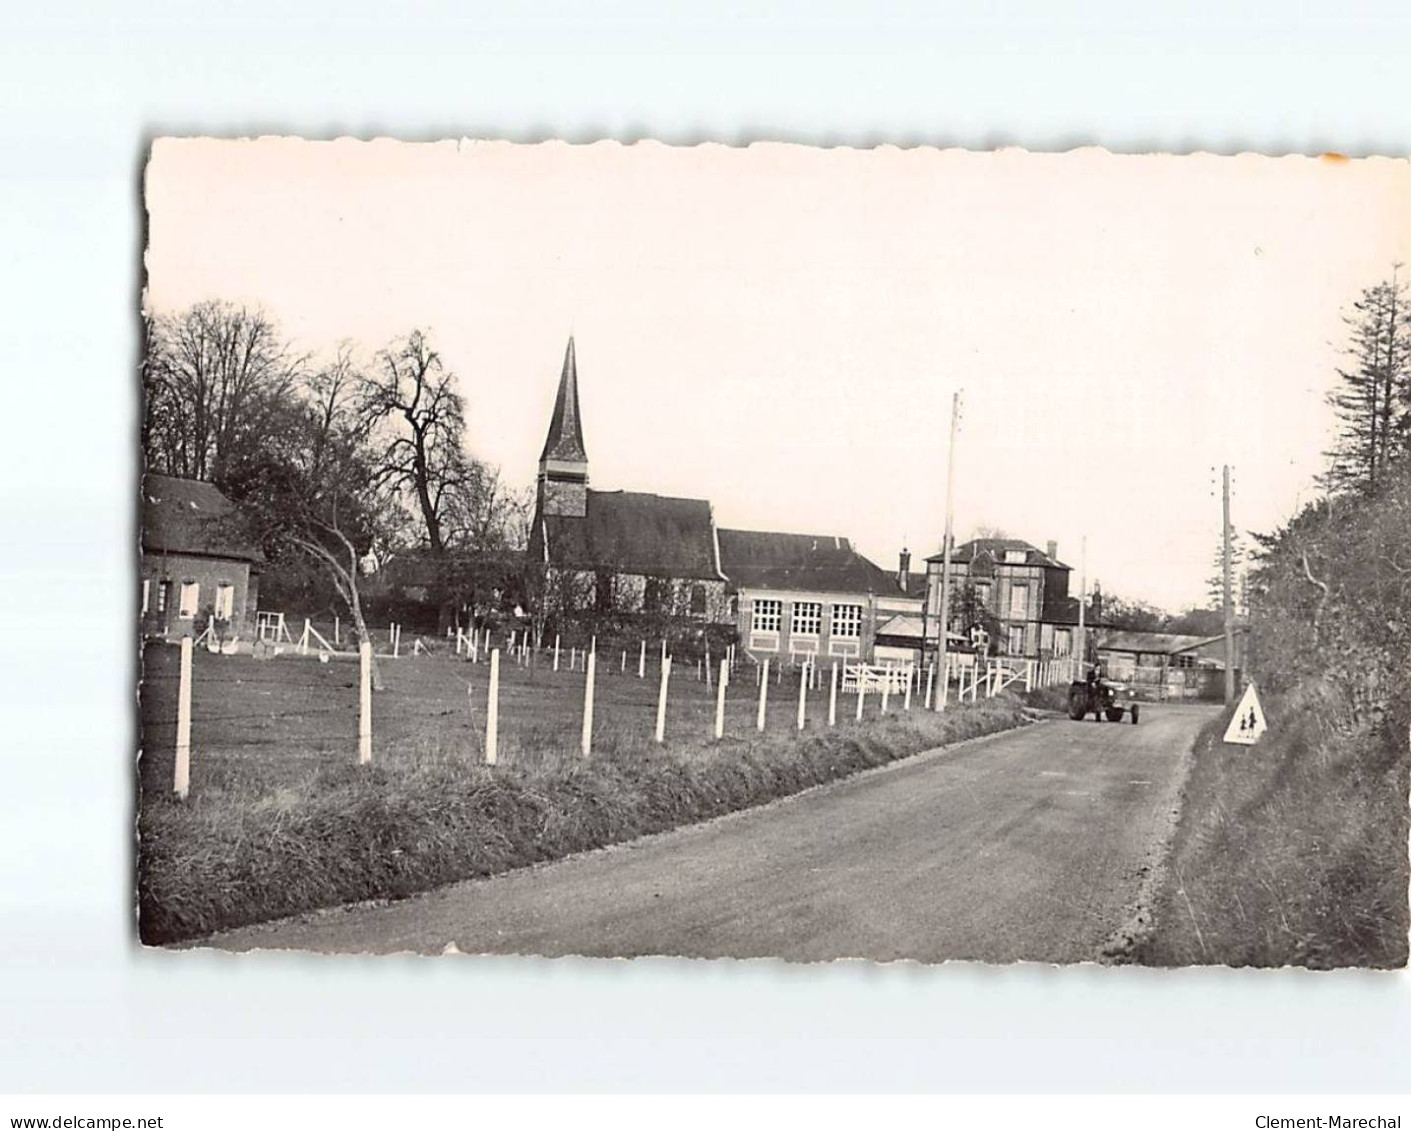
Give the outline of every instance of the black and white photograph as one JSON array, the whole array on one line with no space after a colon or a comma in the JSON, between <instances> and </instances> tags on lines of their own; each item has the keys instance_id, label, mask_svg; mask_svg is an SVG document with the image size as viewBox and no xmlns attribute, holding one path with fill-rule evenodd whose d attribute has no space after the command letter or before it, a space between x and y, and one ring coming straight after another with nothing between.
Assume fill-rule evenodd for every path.
<instances>
[{"instance_id":1,"label":"black and white photograph","mask_svg":"<svg viewBox=\"0 0 1411 1131\"><path fill-rule=\"evenodd\" d=\"M155 139L143 176L140 528L136 871L139 938L148 946L364 954L731 958L1177 966L1403 967L1407 961L1408 646L1411 637L1411 168L1396 160L839 147L298 140Z\"/></svg>"}]
</instances>

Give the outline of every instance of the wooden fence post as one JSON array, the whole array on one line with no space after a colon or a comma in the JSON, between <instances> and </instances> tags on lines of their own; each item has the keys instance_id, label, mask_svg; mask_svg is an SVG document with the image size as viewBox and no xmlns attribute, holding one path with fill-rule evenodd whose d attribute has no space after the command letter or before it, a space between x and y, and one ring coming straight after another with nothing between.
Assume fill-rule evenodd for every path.
<instances>
[{"instance_id":1,"label":"wooden fence post","mask_svg":"<svg viewBox=\"0 0 1411 1131\"><path fill-rule=\"evenodd\" d=\"M728 671L727 660L722 657L720 676L718 681L714 736L717 741L721 740L723 736L725 701L725 694L728 681Z\"/></svg>"},{"instance_id":2,"label":"wooden fence post","mask_svg":"<svg viewBox=\"0 0 1411 1131\"><path fill-rule=\"evenodd\" d=\"M767 693L767 679L770 660L766 658L762 667L760 680L757 713L757 730L762 732L765 728Z\"/></svg>"},{"instance_id":3,"label":"wooden fence post","mask_svg":"<svg viewBox=\"0 0 1411 1131\"><path fill-rule=\"evenodd\" d=\"M671 668L671 659L667 658L662 662L657 711L655 733L655 740L658 745L662 744L664 740L664 730L668 693L669 680Z\"/></svg>"},{"instance_id":4,"label":"wooden fence post","mask_svg":"<svg viewBox=\"0 0 1411 1131\"><path fill-rule=\"evenodd\" d=\"M500 651L496 649L490 653L490 668L486 723L485 759L488 765L497 764L498 748L498 704Z\"/></svg>"},{"instance_id":5,"label":"wooden fence post","mask_svg":"<svg viewBox=\"0 0 1411 1131\"><path fill-rule=\"evenodd\" d=\"M561 635L556 633L554 642L553 671L558 673L560 665L560 655Z\"/></svg>"},{"instance_id":6,"label":"wooden fence post","mask_svg":"<svg viewBox=\"0 0 1411 1131\"><path fill-rule=\"evenodd\" d=\"M835 660L831 665L828 716L828 724L831 728L836 722L837 684L837 664Z\"/></svg>"},{"instance_id":7,"label":"wooden fence post","mask_svg":"<svg viewBox=\"0 0 1411 1131\"><path fill-rule=\"evenodd\" d=\"M190 775L190 746L193 642L190 636L183 636L181 640L174 780L174 791L179 799L184 799L188 796Z\"/></svg>"},{"instance_id":8,"label":"wooden fence post","mask_svg":"<svg viewBox=\"0 0 1411 1131\"><path fill-rule=\"evenodd\" d=\"M797 730L803 731L805 724L806 702L806 695L808 684L809 665L806 661L800 672L798 705L797 714Z\"/></svg>"},{"instance_id":9,"label":"wooden fence post","mask_svg":"<svg viewBox=\"0 0 1411 1131\"><path fill-rule=\"evenodd\" d=\"M371 687L372 645L371 641L363 641L360 645L359 741L358 752L358 764L369 764L372 759L372 694Z\"/></svg>"},{"instance_id":10,"label":"wooden fence post","mask_svg":"<svg viewBox=\"0 0 1411 1131\"><path fill-rule=\"evenodd\" d=\"M861 664L858 665L857 683L856 720L861 721L863 714L866 685L866 682L862 671Z\"/></svg>"},{"instance_id":11,"label":"wooden fence post","mask_svg":"<svg viewBox=\"0 0 1411 1131\"><path fill-rule=\"evenodd\" d=\"M590 755L591 749L595 669L595 657L589 657L586 664L586 673L583 724L581 746L582 755L586 757Z\"/></svg>"},{"instance_id":12,"label":"wooden fence post","mask_svg":"<svg viewBox=\"0 0 1411 1131\"><path fill-rule=\"evenodd\" d=\"M642 639L640 646L638 672L638 679L644 679L645 675L645 639Z\"/></svg>"},{"instance_id":13,"label":"wooden fence post","mask_svg":"<svg viewBox=\"0 0 1411 1131\"><path fill-rule=\"evenodd\" d=\"M911 708L912 686L916 670L912 669L908 671L904 697L904 711L909 712Z\"/></svg>"}]
</instances>

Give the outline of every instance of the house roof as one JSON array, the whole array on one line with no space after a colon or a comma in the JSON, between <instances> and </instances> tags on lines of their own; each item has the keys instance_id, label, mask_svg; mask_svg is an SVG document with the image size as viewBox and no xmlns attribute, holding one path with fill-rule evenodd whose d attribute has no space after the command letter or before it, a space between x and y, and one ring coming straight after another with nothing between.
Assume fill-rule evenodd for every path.
<instances>
[{"instance_id":1,"label":"house roof","mask_svg":"<svg viewBox=\"0 0 1411 1131\"><path fill-rule=\"evenodd\" d=\"M586 462L587 458L582 434L576 371L575 340L570 336L567 346L559 385L549 428L540 461L552 459L574 462Z\"/></svg>"},{"instance_id":2,"label":"house roof","mask_svg":"<svg viewBox=\"0 0 1411 1131\"><path fill-rule=\"evenodd\" d=\"M737 587L818 592L833 592L904 597L909 595L897 584L896 576L882 569L853 549L848 539L834 536L722 529L719 533L721 566L728 579Z\"/></svg>"},{"instance_id":3,"label":"house roof","mask_svg":"<svg viewBox=\"0 0 1411 1131\"><path fill-rule=\"evenodd\" d=\"M553 566L588 570L599 569L650 576L720 580L710 504L706 501L634 492L604 492L589 489L587 495L585 516L542 515L541 520L547 540L548 559Z\"/></svg>"},{"instance_id":4,"label":"house roof","mask_svg":"<svg viewBox=\"0 0 1411 1131\"><path fill-rule=\"evenodd\" d=\"M922 617L907 614L896 614L878 627L876 631L876 636L884 636L906 638L913 638L919 641L923 638L924 625Z\"/></svg>"},{"instance_id":5,"label":"house roof","mask_svg":"<svg viewBox=\"0 0 1411 1131\"><path fill-rule=\"evenodd\" d=\"M141 534L143 551L158 553L180 553L258 562L264 561L263 555L250 538L238 508L211 483L148 473L142 477Z\"/></svg>"},{"instance_id":6,"label":"house roof","mask_svg":"<svg viewBox=\"0 0 1411 1131\"><path fill-rule=\"evenodd\" d=\"M970 563L978 556L988 555L998 564L1004 564L1006 551L1023 551L1025 555L1024 565L1066 569L1071 568L1028 542L1018 539L996 538L978 538L953 547L951 558L952 563ZM942 562L944 553L939 552L926 558L927 562Z\"/></svg>"},{"instance_id":7,"label":"house roof","mask_svg":"<svg viewBox=\"0 0 1411 1131\"><path fill-rule=\"evenodd\" d=\"M1199 636L1182 634L1130 631L1117 631L1109 634L1100 640L1097 646L1100 650L1174 655L1223 640L1223 636ZM1244 628L1237 628L1235 632L1243 632Z\"/></svg>"}]
</instances>

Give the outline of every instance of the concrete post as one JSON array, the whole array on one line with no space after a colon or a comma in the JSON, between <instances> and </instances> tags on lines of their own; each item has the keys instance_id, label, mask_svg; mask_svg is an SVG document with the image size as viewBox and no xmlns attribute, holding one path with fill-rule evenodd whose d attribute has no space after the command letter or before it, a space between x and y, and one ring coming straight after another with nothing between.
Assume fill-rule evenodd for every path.
<instances>
[{"instance_id":1,"label":"concrete post","mask_svg":"<svg viewBox=\"0 0 1411 1131\"><path fill-rule=\"evenodd\" d=\"M360 644L360 690L359 737L358 758L359 764L369 764L372 759L372 695L371 686L372 642L365 641Z\"/></svg>"},{"instance_id":2,"label":"concrete post","mask_svg":"<svg viewBox=\"0 0 1411 1131\"><path fill-rule=\"evenodd\" d=\"M490 653L490 669L486 724L485 761L489 765L495 765L497 761L498 737L498 705L500 652L497 648Z\"/></svg>"},{"instance_id":3,"label":"concrete post","mask_svg":"<svg viewBox=\"0 0 1411 1131\"><path fill-rule=\"evenodd\" d=\"M657 744L662 744L664 740L664 726L665 722L669 680L671 668L671 661L669 657L662 662L655 732L655 740Z\"/></svg>"},{"instance_id":4,"label":"concrete post","mask_svg":"<svg viewBox=\"0 0 1411 1131\"><path fill-rule=\"evenodd\" d=\"M190 747L193 643L191 637L183 635L180 646L180 665L174 781L174 791L179 798L184 799L188 796L190 775Z\"/></svg>"}]
</instances>

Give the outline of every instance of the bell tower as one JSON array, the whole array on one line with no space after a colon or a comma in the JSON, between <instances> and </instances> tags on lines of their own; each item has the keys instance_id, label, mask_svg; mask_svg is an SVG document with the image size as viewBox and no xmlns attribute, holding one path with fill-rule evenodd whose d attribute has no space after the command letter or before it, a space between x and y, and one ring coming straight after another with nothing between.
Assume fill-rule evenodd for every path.
<instances>
[{"instance_id":1,"label":"bell tower","mask_svg":"<svg viewBox=\"0 0 1411 1131\"><path fill-rule=\"evenodd\" d=\"M588 462L582 435L578 396L574 338L569 336L560 382L546 441L540 458L537 485L538 512L542 515L584 517L586 513Z\"/></svg>"}]
</instances>

